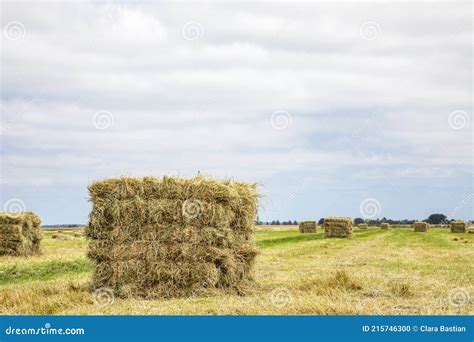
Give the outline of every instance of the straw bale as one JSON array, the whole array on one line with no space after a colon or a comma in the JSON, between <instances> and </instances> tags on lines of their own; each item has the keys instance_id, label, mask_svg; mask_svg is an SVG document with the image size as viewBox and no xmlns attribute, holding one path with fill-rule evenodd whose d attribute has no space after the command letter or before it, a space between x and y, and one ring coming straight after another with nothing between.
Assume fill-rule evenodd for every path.
<instances>
[{"instance_id":1,"label":"straw bale","mask_svg":"<svg viewBox=\"0 0 474 342\"><path fill-rule=\"evenodd\" d=\"M452 233L466 233L466 223L462 221L453 221L452 223L451 221L450 228Z\"/></svg>"},{"instance_id":2,"label":"straw bale","mask_svg":"<svg viewBox=\"0 0 474 342\"><path fill-rule=\"evenodd\" d=\"M316 231L317 225L315 221L303 221L299 223L299 231L302 233L315 233Z\"/></svg>"},{"instance_id":3,"label":"straw bale","mask_svg":"<svg viewBox=\"0 0 474 342\"><path fill-rule=\"evenodd\" d=\"M418 221L413 224L415 233L416 232L427 232L429 228L429 224L426 222L420 222Z\"/></svg>"},{"instance_id":4,"label":"straw bale","mask_svg":"<svg viewBox=\"0 0 474 342\"><path fill-rule=\"evenodd\" d=\"M0 255L27 256L40 253L40 243L42 239L42 234L40 226L41 222L40 218L35 214L31 212L16 213L0 212Z\"/></svg>"},{"instance_id":5,"label":"straw bale","mask_svg":"<svg viewBox=\"0 0 474 342\"><path fill-rule=\"evenodd\" d=\"M341 238L347 238L352 236L352 219L344 217L329 217L324 219L325 238L334 238L332 237Z\"/></svg>"},{"instance_id":6,"label":"straw bale","mask_svg":"<svg viewBox=\"0 0 474 342\"><path fill-rule=\"evenodd\" d=\"M220 181L200 176L192 179L171 177L155 178L130 178L124 177L94 182L88 186L93 208L85 232L89 241L88 256L96 264L92 282L93 288L106 287L113 289L118 296L134 296L147 298L189 296L215 291L215 290L242 293L252 280L252 267L257 253L253 238L253 234L258 196L256 184L240 183L229 180Z\"/></svg>"}]
</instances>

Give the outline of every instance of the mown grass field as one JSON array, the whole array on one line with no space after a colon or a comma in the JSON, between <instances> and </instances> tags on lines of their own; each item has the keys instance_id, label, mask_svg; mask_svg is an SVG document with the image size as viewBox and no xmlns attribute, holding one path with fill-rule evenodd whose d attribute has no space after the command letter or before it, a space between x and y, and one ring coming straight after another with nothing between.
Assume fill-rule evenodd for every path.
<instances>
[{"instance_id":1,"label":"mown grass field","mask_svg":"<svg viewBox=\"0 0 474 342\"><path fill-rule=\"evenodd\" d=\"M272 314L278 315L295 314L333 315L354 314L386 315L393 314L416 314L453 315L474 313L474 234L454 234L443 228L432 229L427 233L414 233L411 228L396 228L388 230L373 228L366 231L355 229L353 239L325 239L319 226L316 234L300 234L295 226L260 229L255 234L260 253L256 263L255 288L246 296L215 295L217 296L160 300L116 299L111 303L97 303L89 291L88 283L93 267L92 263L85 258L87 243L84 237L74 237L73 230L61 233L72 237L70 241L52 239L53 232L46 232L43 242L43 255L29 258L0 257L0 314L120 314L124 315L175 314L223 314L227 315Z\"/></svg>"}]
</instances>

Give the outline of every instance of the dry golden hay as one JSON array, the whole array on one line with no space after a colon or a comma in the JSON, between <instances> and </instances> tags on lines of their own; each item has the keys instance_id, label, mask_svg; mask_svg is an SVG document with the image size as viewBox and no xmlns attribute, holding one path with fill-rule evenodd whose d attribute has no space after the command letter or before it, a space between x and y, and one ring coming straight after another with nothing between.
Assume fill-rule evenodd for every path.
<instances>
[{"instance_id":1,"label":"dry golden hay","mask_svg":"<svg viewBox=\"0 0 474 342\"><path fill-rule=\"evenodd\" d=\"M258 198L256 184L234 182L230 180L218 180L200 176L190 179L172 177L154 178L123 178L108 179L90 184L88 188L93 206L85 232L89 242L88 257L94 261L95 267L92 282L94 288L107 287L113 289L116 295L148 298L190 296L221 291L241 293L251 284L253 263L257 253L253 238Z\"/></svg>"},{"instance_id":2,"label":"dry golden hay","mask_svg":"<svg viewBox=\"0 0 474 342\"><path fill-rule=\"evenodd\" d=\"M315 233L317 228L316 222L314 221L303 221L299 223L299 231L302 233Z\"/></svg>"},{"instance_id":3,"label":"dry golden hay","mask_svg":"<svg viewBox=\"0 0 474 342\"><path fill-rule=\"evenodd\" d=\"M414 226L414 231L417 232L427 232L429 227L429 224L426 222L416 222L412 225Z\"/></svg>"},{"instance_id":4,"label":"dry golden hay","mask_svg":"<svg viewBox=\"0 0 474 342\"><path fill-rule=\"evenodd\" d=\"M329 217L324 219L324 225L325 233L324 238L331 238L335 237L340 238L347 238L352 236L352 219L343 217Z\"/></svg>"},{"instance_id":5,"label":"dry golden hay","mask_svg":"<svg viewBox=\"0 0 474 342\"><path fill-rule=\"evenodd\" d=\"M466 233L466 223L462 221L453 221L452 223L451 221L450 228L452 233Z\"/></svg>"},{"instance_id":6,"label":"dry golden hay","mask_svg":"<svg viewBox=\"0 0 474 342\"><path fill-rule=\"evenodd\" d=\"M390 225L389 223L381 223L381 229L389 229Z\"/></svg>"},{"instance_id":7,"label":"dry golden hay","mask_svg":"<svg viewBox=\"0 0 474 342\"><path fill-rule=\"evenodd\" d=\"M358 226L359 229L363 229L364 230L368 229L368 224L364 223L360 224Z\"/></svg>"},{"instance_id":8,"label":"dry golden hay","mask_svg":"<svg viewBox=\"0 0 474 342\"><path fill-rule=\"evenodd\" d=\"M40 243L42 239L41 222L40 218L35 214L31 212L17 213L0 212L0 255L27 256L41 253L40 252Z\"/></svg>"}]
</instances>

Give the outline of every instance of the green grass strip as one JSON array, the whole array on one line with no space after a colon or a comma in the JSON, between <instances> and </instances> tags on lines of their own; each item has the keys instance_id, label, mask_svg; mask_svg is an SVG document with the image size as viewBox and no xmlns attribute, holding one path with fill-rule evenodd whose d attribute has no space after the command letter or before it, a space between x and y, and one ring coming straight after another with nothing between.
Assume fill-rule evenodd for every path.
<instances>
[{"instance_id":1,"label":"green grass strip","mask_svg":"<svg viewBox=\"0 0 474 342\"><path fill-rule=\"evenodd\" d=\"M93 265L91 261L84 259L76 259L78 260L62 261L56 260L44 262L40 262L22 265L4 266L0 265L0 285L41 280L49 280L73 274L77 274L91 272L93 268Z\"/></svg>"}]
</instances>

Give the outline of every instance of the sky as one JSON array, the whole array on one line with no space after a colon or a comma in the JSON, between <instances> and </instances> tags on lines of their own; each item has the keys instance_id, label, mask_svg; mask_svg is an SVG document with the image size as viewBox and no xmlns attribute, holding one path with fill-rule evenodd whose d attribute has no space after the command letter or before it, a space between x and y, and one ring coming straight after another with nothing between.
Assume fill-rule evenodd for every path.
<instances>
[{"instance_id":1,"label":"sky","mask_svg":"<svg viewBox=\"0 0 474 342\"><path fill-rule=\"evenodd\" d=\"M261 196L259 211L260 220L300 220L334 216L373 218L423 219L432 213L444 213L450 218L474 220L472 78L472 31L473 15L471 2L295 2L148 2L22 1L1 3L1 38L0 205L4 211L31 210L40 214L44 224L86 223L90 207L86 185L95 180L119 176L205 175L258 183Z\"/></svg>"}]
</instances>

